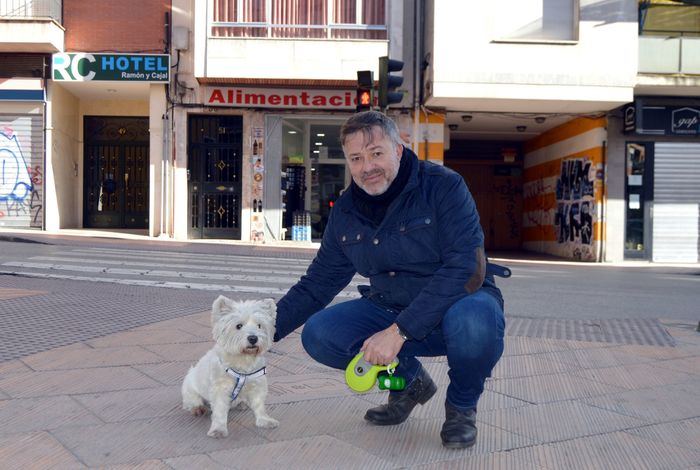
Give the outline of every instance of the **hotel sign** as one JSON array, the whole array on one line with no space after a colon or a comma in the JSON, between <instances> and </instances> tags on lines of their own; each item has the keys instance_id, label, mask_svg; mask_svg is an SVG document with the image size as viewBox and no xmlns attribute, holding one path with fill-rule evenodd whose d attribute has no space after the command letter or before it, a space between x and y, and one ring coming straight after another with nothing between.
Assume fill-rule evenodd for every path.
<instances>
[{"instance_id":1,"label":"hotel sign","mask_svg":"<svg viewBox=\"0 0 700 470\"><path fill-rule=\"evenodd\" d=\"M52 80L57 81L113 81L165 83L169 82L169 62L170 56L165 54L103 54L81 53L57 53L52 56Z\"/></svg>"},{"instance_id":2,"label":"hotel sign","mask_svg":"<svg viewBox=\"0 0 700 470\"><path fill-rule=\"evenodd\" d=\"M205 105L232 107L261 108L298 109L356 110L356 92L352 90L281 89L259 88L225 87L205 87Z\"/></svg>"}]
</instances>

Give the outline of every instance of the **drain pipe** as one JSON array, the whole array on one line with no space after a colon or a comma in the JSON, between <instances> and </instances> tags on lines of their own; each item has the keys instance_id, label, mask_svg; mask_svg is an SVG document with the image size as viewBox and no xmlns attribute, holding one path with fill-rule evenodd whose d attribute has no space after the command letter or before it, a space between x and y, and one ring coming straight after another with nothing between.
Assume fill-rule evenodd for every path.
<instances>
[{"instance_id":1,"label":"drain pipe","mask_svg":"<svg viewBox=\"0 0 700 470\"><path fill-rule=\"evenodd\" d=\"M598 237L599 235L598 254L598 262L604 262L606 254L607 236L606 218L607 200L607 140L604 140L602 147L602 162L603 168L602 189L601 187L602 195L600 214L599 230Z\"/></svg>"},{"instance_id":2,"label":"drain pipe","mask_svg":"<svg viewBox=\"0 0 700 470\"><path fill-rule=\"evenodd\" d=\"M422 42L420 23L421 0L415 0L414 5L414 77L413 115L414 113L412 150L419 156L419 139L418 135L419 129L419 124L420 100L422 84L420 81L421 74L422 60L421 56Z\"/></svg>"},{"instance_id":3,"label":"drain pipe","mask_svg":"<svg viewBox=\"0 0 700 470\"><path fill-rule=\"evenodd\" d=\"M159 237L166 237L167 223L166 225L167 203L167 170L169 150L169 134L170 130L168 112L166 108L166 112L162 117L162 141L161 180L160 191L161 195L160 202L160 230Z\"/></svg>"}]
</instances>

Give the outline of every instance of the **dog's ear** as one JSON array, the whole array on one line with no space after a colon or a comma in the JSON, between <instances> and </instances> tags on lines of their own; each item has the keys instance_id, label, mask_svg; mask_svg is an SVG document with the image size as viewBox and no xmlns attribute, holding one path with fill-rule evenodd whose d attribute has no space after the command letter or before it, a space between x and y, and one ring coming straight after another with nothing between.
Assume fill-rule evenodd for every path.
<instances>
[{"instance_id":1,"label":"dog's ear","mask_svg":"<svg viewBox=\"0 0 700 470\"><path fill-rule=\"evenodd\" d=\"M211 316L212 325L216 324L220 318L229 313L233 312L233 300L230 299L222 295L221 295L212 303L212 318Z\"/></svg>"},{"instance_id":2,"label":"dog's ear","mask_svg":"<svg viewBox=\"0 0 700 470\"><path fill-rule=\"evenodd\" d=\"M265 307L268 311L270 315L273 319L276 319L277 309L276 301L272 298L264 298L266 299L262 299L262 301Z\"/></svg>"}]
</instances>

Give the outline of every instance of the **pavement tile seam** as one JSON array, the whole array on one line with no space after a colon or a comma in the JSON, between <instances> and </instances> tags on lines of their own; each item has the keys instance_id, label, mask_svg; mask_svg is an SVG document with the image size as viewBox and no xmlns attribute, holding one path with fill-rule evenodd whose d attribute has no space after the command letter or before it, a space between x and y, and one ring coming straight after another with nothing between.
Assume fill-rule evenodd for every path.
<instances>
[{"instance_id":1,"label":"pavement tile seam","mask_svg":"<svg viewBox=\"0 0 700 470\"><path fill-rule=\"evenodd\" d=\"M660 378L653 374L638 374L635 376L630 370L637 366L645 366L655 368L653 363L644 363L631 366L614 366L610 367L571 371L572 375L604 385L614 386L628 390L641 390L658 387L659 385L666 384L686 383L694 381L698 378L686 372L676 371L672 371L668 368L656 367L660 374L663 370L667 374L671 372L675 373L676 379L666 379ZM606 380L606 372L610 372L609 376L612 380ZM646 380L646 384L638 382ZM597 372L598 376L592 375Z\"/></svg>"},{"instance_id":2,"label":"pavement tile seam","mask_svg":"<svg viewBox=\"0 0 700 470\"><path fill-rule=\"evenodd\" d=\"M464 453L450 449L446 449L441 445L439 434L445 418L437 418L422 420L410 419L404 423L392 428L395 439L381 427L371 427L367 430L338 432L331 434L336 438L350 443L376 456L387 458L391 457L397 468L406 468L439 460L450 461L460 459ZM497 428L488 424L482 423L479 427L479 433L475 446L465 451L473 455L490 453L496 451L515 450L533 444L531 439L515 433Z\"/></svg>"},{"instance_id":3,"label":"pavement tile seam","mask_svg":"<svg viewBox=\"0 0 700 470\"><path fill-rule=\"evenodd\" d=\"M610 436L622 433L634 435L636 437L649 441L650 443L657 442L644 436L630 432L663 423L656 423L654 424L649 424L636 427L632 427L597 433L585 434L562 439L554 439L543 442L538 442L521 446L516 448L508 449L510 451L532 448L538 448L544 446L554 446L560 444L565 444L593 438ZM673 443L663 442L665 444L693 452L697 454L700 460L700 452L695 448L686 448ZM497 428L512 434L519 434L514 431L490 424L491 427ZM522 436L526 438L529 436Z\"/></svg>"},{"instance_id":4,"label":"pavement tile seam","mask_svg":"<svg viewBox=\"0 0 700 470\"><path fill-rule=\"evenodd\" d=\"M221 450L206 454L215 461L228 466L232 458L241 453L245 455L253 454L253 456L274 454L273 449L292 445L292 449L288 449L284 454L285 466L290 469L304 469L319 465L318 461L310 462L303 452L304 443L321 444L335 444L332 449L337 452L341 446L346 457L351 457L352 463L348 464L347 460L342 463L335 461L332 468L355 468L362 469L366 468L367 463L361 460L370 460L372 464L371 469L390 469L396 467L382 455L377 455L346 441L339 439L332 435L322 434L314 437L295 438L285 441L272 442L248 447L244 449ZM273 466L263 466L259 461L256 468L279 468L278 463ZM297 464L299 450L303 459ZM252 461L248 460L241 468L245 468ZM293 462L288 461L291 453ZM329 464L328 459L324 459L324 463Z\"/></svg>"},{"instance_id":5,"label":"pavement tile seam","mask_svg":"<svg viewBox=\"0 0 700 470\"><path fill-rule=\"evenodd\" d=\"M69 447L67 446L55 435L54 430L44 431L53 439L67 452L77 461L81 463L85 468L89 468L86 462Z\"/></svg>"},{"instance_id":6,"label":"pavement tile seam","mask_svg":"<svg viewBox=\"0 0 700 470\"><path fill-rule=\"evenodd\" d=\"M627 434L620 431L614 431L594 436L579 437L527 446L507 451L510 452L525 452L532 449L531 455L540 467L550 470L557 470L561 468L605 468L627 470L633 468L655 468L664 469L697 468L700 461L700 453L687 450L674 445L647 440L646 442L637 436L630 436L638 440L620 445L616 438ZM666 451L665 458L675 458L676 461L685 457L696 461L696 464L689 467L682 466L669 466L665 459L661 466L653 466L644 461L644 457L658 457L658 453ZM639 450L647 450L647 456L639 457ZM678 451L686 453L678 458ZM500 468L510 469L514 467L505 466Z\"/></svg>"},{"instance_id":7,"label":"pavement tile seam","mask_svg":"<svg viewBox=\"0 0 700 470\"><path fill-rule=\"evenodd\" d=\"M657 422L652 423L637 427L624 430L624 432L646 439L651 440L658 440L674 446L681 447L693 451L698 452L700 457L700 442L689 443L687 444L671 439L667 440L663 438L663 436L654 435L654 439L649 435L643 432L666 425L682 425L688 423L696 422L700 420L700 414L699 416L680 419Z\"/></svg>"}]
</instances>

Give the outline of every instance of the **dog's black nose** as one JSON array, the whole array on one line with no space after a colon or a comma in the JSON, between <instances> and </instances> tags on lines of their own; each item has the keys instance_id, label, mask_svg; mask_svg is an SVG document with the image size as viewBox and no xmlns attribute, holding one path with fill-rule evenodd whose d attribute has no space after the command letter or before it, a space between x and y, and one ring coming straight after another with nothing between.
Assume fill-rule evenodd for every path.
<instances>
[{"instance_id":1,"label":"dog's black nose","mask_svg":"<svg viewBox=\"0 0 700 470\"><path fill-rule=\"evenodd\" d=\"M247 338L248 342L252 345L254 345L257 343L258 339L258 337L254 335L249 335Z\"/></svg>"}]
</instances>

